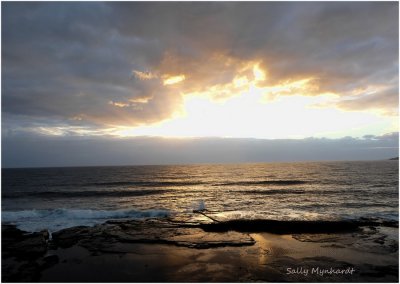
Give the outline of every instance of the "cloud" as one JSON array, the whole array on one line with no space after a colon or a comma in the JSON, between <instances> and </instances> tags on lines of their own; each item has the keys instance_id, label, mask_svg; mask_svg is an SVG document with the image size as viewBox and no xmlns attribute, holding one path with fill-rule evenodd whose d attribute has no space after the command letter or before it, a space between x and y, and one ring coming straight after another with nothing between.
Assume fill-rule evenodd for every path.
<instances>
[{"instance_id":1,"label":"cloud","mask_svg":"<svg viewBox=\"0 0 400 284\"><path fill-rule=\"evenodd\" d=\"M170 76L172 77L166 76L164 78L163 83L164 87L166 85L171 85L176 84L185 80L185 75L179 75L175 76Z\"/></svg>"},{"instance_id":2,"label":"cloud","mask_svg":"<svg viewBox=\"0 0 400 284\"><path fill-rule=\"evenodd\" d=\"M382 91L375 92L368 94L363 94L351 99L345 99L338 102L338 107L347 110L361 110L374 109L383 111L386 115L397 116L398 114L399 95L399 91L397 87L393 87Z\"/></svg>"},{"instance_id":3,"label":"cloud","mask_svg":"<svg viewBox=\"0 0 400 284\"><path fill-rule=\"evenodd\" d=\"M153 74L150 72L143 72L135 70L133 70L133 73L135 77L140 79L141 80L148 80L152 79L157 78L157 75Z\"/></svg>"},{"instance_id":4,"label":"cloud","mask_svg":"<svg viewBox=\"0 0 400 284\"><path fill-rule=\"evenodd\" d=\"M268 2L246 3L239 2L125 3L98 2L86 3L4 3L2 11L3 38L2 55L2 107L3 117L19 116L18 123L22 121L33 126L42 123L41 127L50 127L58 120L59 126L74 125L95 129L122 126L135 126L163 121L182 111L183 97L188 94L204 95L216 100L225 100L246 90L246 82L253 82L267 91L266 99L298 94L314 96L325 93L334 93L339 97L328 106L352 111L378 109L387 115L397 115L398 77L398 4L393 2L327 3L289 3ZM355 95L355 90L384 86L373 93Z\"/></svg>"},{"instance_id":5,"label":"cloud","mask_svg":"<svg viewBox=\"0 0 400 284\"><path fill-rule=\"evenodd\" d=\"M7 137L3 140L2 151L2 167L9 167L78 166L162 164L222 163L261 162L278 162L328 160L384 160L398 156L398 133L391 133L386 135L370 138L360 139L349 137L338 139L315 138L266 140L262 139L235 139L213 138L187 139L167 139L152 137L121 138L101 137L90 138L81 136L69 136L65 137L40 135L34 134L21 136L17 135Z\"/></svg>"}]
</instances>

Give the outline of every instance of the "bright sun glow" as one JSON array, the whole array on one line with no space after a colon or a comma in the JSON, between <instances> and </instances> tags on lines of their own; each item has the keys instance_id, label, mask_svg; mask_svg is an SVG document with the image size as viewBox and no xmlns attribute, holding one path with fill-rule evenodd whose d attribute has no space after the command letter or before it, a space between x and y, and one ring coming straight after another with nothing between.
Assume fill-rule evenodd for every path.
<instances>
[{"instance_id":1,"label":"bright sun glow","mask_svg":"<svg viewBox=\"0 0 400 284\"><path fill-rule=\"evenodd\" d=\"M254 80L257 81L264 81L266 78L265 70L264 72L259 66L259 64L255 64L253 67Z\"/></svg>"},{"instance_id":2,"label":"bright sun glow","mask_svg":"<svg viewBox=\"0 0 400 284\"><path fill-rule=\"evenodd\" d=\"M266 72L257 64L253 64L252 69L252 76L236 76L230 84L214 86L201 92L182 94L184 112L177 112L175 117L160 123L132 128L120 128L114 134L120 136L138 136L142 135L172 137L207 137L212 136L223 137L282 138L327 137L354 136L361 135L366 131L376 132L378 128L388 132L397 129L398 125L394 125L389 129L385 126L390 125L390 118L381 118L377 113L355 112L347 112L332 108L323 108L318 106L335 99L336 95L331 93L321 94L312 96L309 94L319 88L315 84L315 78L304 78L269 86L258 86L258 83L267 80ZM186 79L183 75L164 78L163 85L176 84ZM219 100L215 98L223 98Z\"/></svg>"}]
</instances>

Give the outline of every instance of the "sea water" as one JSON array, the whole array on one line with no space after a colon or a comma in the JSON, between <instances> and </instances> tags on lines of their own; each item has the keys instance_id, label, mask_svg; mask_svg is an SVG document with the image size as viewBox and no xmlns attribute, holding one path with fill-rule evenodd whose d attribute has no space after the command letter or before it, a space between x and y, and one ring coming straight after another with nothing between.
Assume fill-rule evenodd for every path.
<instances>
[{"instance_id":1,"label":"sea water","mask_svg":"<svg viewBox=\"0 0 400 284\"><path fill-rule=\"evenodd\" d=\"M225 219L315 220L333 220L369 218L392 221L398 221L398 194L399 184L398 161L364 161L362 162L316 162L201 165L93 167L2 169L2 223L13 223L23 230L34 231L45 229L52 231L79 225L94 225L111 219L132 218L147 218L173 216L179 214L192 215L194 210L208 210L217 213Z\"/></svg>"}]
</instances>

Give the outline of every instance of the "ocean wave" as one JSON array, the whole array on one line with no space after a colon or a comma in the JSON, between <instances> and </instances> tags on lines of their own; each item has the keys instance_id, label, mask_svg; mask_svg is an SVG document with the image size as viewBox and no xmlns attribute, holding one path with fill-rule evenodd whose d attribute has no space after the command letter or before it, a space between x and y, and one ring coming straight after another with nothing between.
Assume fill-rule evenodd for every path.
<instances>
[{"instance_id":1,"label":"ocean wave","mask_svg":"<svg viewBox=\"0 0 400 284\"><path fill-rule=\"evenodd\" d=\"M307 192L308 191L303 190L289 189L287 190L283 189L280 189L276 190L245 190L235 191L236 194L236 192L238 193L252 195L258 195L256 194L263 195L288 194L303 194Z\"/></svg>"},{"instance_id":2,"label":"ocean wave","mask_svg":"<svg viewBox=\"0 0 400 284\"><path fill-rule=\"evenodd\" d=\"M298 189L274 188L276 189L263 189L241 190L236 190L232 192L237 192L243 194L258 194L262 195L297 194L321 195L332 195L341 194L362 195L374 193L387 196L398 195L398 192L382 191L372 190L367 188L361 189L349 189L345 188L345 189L341 188L333 189L308 188L306 190Z\"/></svg>"},{"instance_id":3,"label":"ocean wave","mask_svg":"<svg viewBox=\"0 0 400 284\"><path fill-rule=\"evenodd\" d=\"M2 211L2 223L9 223L17 225L17 227L23 230L32 232L46 229L50 231L54 231L75 226L92 226L103 222L110 219L134 219L157 218L167 217L171 214L169 210L162 209L146 210L129 210L125 209L115 210L101 210L79 209L67 209L62 208L58 209L49 209L13 211Z\"/></svg>"},{"instance_id":4,"label":"ocean wave","mask_svg":"<svg viewBox=\"0 0 400 284\"><path fill-rule=\"evenodd\" d=\"M48 182L38 185L40 186L63 187L128 187L126 186L135 187L165 187L169 186L174 187L189 186L205 184L201 181L162 181L164 180L156 181L138 181L115 181L93 182L75 182L65 181L61 183L48 183Z\"/></svg>"},{"instance_id":5,"label":"ocean wave","mask_svg":"<svg viewBox=\"0 0 400 284\"><path fill-rule=\"evenodd\" d=\"M302 180L260 180L258 181L239 181L235 182L221 183L213 184L213 186L222 186L237 185L242 186L261 185L284 185L282 186L289 185L296 185L305 184L309 182Z\"/></svg>"},{"instance_id":6,"label":"ocean wave","mask_svg":"<svg viewBox=\"0 0 400 284\"><path fill-rule=\"evenodd\" d=\"M190 181L192 182L186 181L117 181L113 182L103 182L85 183L81 185L84 186L104 186L108 187L117 186L134 186L151 187L155 187L176 186L185 186L198 185L203 184L203 182L197 181Z\"/></svg>"},{"instance_id":7,"label":"ocean wave","mask_svg":"<svg viewBox=\"0 0 400 284\"><path fill-rule=\"evenodd\" d=\"M167 190L118 190L112 191L100 190L95 191L41 191L19 192L15 192L3 193L2 196L4 198L19 198L23 197L54 198L73 198L80 197L78 198L89 197L124 197L139 196L163 194L169 191Z\"/></svg>"}]
</instances>

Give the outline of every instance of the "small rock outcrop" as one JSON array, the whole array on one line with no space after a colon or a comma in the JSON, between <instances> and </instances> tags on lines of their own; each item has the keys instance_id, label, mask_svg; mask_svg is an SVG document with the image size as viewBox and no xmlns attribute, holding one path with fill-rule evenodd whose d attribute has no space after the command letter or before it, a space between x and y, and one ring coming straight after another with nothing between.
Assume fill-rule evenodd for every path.
<instances>
[{"instance_id":1,"label":"small rock outcrop","mask_svg":"<svg viewBox=\"0 0 400 284\"><path fill-rule=\"evenodd\" d=\"M27 282L38 281L40 277L40 271L45 267L49 267L50 263L45 261L43 263L42 259L46 259L45 255L48 249L49 233L48 231L29 233L18 229L12 225L2 225L2 282Z\"/></svg>"}]
</instances>

